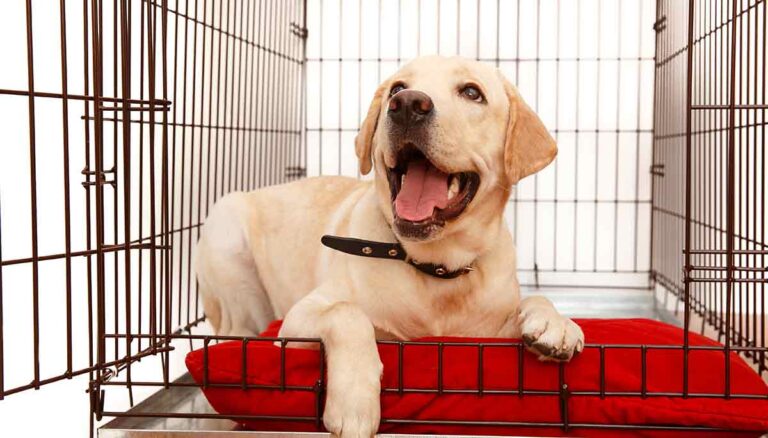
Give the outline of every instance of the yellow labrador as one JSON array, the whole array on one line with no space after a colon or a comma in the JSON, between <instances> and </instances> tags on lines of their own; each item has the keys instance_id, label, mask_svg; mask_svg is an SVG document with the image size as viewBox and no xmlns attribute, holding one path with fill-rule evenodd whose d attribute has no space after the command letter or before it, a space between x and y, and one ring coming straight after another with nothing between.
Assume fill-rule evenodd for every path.
<instances>
[{"instance_id":1,"label":"yellow labrador","mask_svg":"<svg viewBox=\"0 0 768 438\"><path fill-rule=\"evenodd\" d=\"M567 360L583 348L583 333L575 323L559 314L548 300L537 296L520 301L514 243L502 216L512 188L519 180L542 169L554 159L558 148L541 121L499 71L491 66L462 58L424 57L412 61L378 87L355 143L361 174L376 173L373 182L341 177L320 177L223 197L211 210L197 246L195 266L207 316L218 335L256 335L273 319L284 318L281 336L318 337L325 342L328 364L328 382L324 424L329 431L340 436L371 436L376 432L380 417L379 394L382 368L375 339L409 339L426 336L522 337L530 350L544 359ZM325 234L401 244L409 259L386 260L347 254L322 247L319 240Z\"/></svg>"}]
</instances>

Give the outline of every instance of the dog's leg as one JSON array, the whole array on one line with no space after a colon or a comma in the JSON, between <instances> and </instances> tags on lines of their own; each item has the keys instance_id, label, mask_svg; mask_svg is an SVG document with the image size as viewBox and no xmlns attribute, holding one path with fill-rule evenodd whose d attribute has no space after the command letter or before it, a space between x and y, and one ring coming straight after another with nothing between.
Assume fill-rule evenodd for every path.
<instances>
[{"instance_id":1,"label":"dog's leg","mask_svg":"<svg viewBox=\"0 0 768 438\"><path fill-rule=\"evenodd\" d=\"M347 437L371 437L376 433L380 419L380 381L383 368L379 357L372 323L358 306L349 302L328 300L322 292L323 285L294 306L285 317L280 335L287 337L316 337L322 339L325 348L328 367L327 395L323 419L326 429L336 436Z\"/></svg>"},{"instance_id":2,"label":"dog's leg","mask_svg":"<svg viewBox=\"0 0 768 438\"><path fill-rule=\"evenodd\" d=\"M249 216L248 203L244 198L248 194L240 193L231 193L220 199L212 208L201 231L201 235L194 252L194 264L200 292L206 314L217 335L255 336L267 326L275 317L268 297L261 283L246 232L245 224L254 219Z\"/></svg>"},{"instance_id":3,"label":"dog's leg","mask_svg":"<svg viewBox=\"0 0 768 438\"><path fill-rule=\"evenodd\" d=\"M537 296L525 298L521 301L518 316L515 321L517 336L521 336L527 348L534 353L538 355L540 360L568 361L576 354L582 351L584 346L584 335L579 326L570 319L561 315L547 298Z\"/></svg>"}]
</instances>

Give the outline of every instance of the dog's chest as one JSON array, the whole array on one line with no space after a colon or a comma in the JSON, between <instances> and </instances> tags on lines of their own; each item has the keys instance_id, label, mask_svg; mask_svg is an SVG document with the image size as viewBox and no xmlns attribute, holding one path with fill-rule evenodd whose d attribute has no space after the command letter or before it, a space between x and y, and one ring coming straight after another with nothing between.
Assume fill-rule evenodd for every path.
<instances>
[{"instance_id":1,"label":"dog's chest","mask_svg":"<svg viewBox=\"0 0 768 438\"><path fill-rule=\"evenodd\" d=\"M404 296L411 297L387 309L386 313L374 319L376 325L402 339L437 336L461 336L490 337L497 336L500 328L516 308L512 300L500 299L477 291L421 289L408 291Z\"/></svg>"}]
</instances>

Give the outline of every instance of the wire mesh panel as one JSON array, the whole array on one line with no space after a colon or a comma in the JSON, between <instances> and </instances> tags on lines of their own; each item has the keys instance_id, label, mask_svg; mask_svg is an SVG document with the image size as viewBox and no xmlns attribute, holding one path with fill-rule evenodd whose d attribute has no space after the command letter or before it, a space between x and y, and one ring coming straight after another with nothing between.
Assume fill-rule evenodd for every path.
<instances>
[{"instance_id":1,"label":"wire mesh panel","mask_svg":"<svg viewBox=\"0 0 768 438\"><path fill-rule=\"evenodd\" d=\"M766 48L766 6L764 2L735 0L730 2L706 1L690 2L694 9L681 8L679 2L661 2L658 13L657 84L654 159L654 276L657 283L682 301L686 328L693 315L698 330L709 332L708 322L715 336L728 346L766 347L765 285L768 268L766 263L765 208L767 199L765 174ZM764 351L748 355L765 372L767 364Z\"/></svg>"},{"instance_id":2,"label":"wire mesh panel","mask_svg":"<svg viewBox=\"0 0 768 438\"><path fill-rule=\"evenodd\" d=\"M190 329L204 318L191 268L191 251L210 206L225 193L289 181L303 175L303 111L304 5L302 1L255 0L246 3L216 0L62 2L52 8L31 1L3 3L4 34L21 43L4 44L0 52L13 68L3 69L0 93L1 128L10 133L4 142L0 171L0 397L91 371L93 410L99 412L103 407L99 386L119 373L128 379L128 403L133 403L132 378L172 379L184 364L167 360L173 334ZM163 354L163 361L144 361L137 371L130 365L139 359ZM52 33L33 31L39 28L55 29L59 40L46 38Z\"/></svg>"},{"instance_id":3,"label":"wire mesh panel","mask_svg":"<svg viewBox=\"0 0 768 438\"><path fill-rule=\"evenodd\" d=\"M0 48L0 54L7 65L0 74L0 128L5 132L0 162L0 399L18 392L87 373L95 369L94 285L95 277L94 256L98 251L93 232L94 202L93 128L89 118L94 112L93 82L88 54L92 52L85 4L49 3L46 8L36 8L31 1L3 3L0 19L6 41ZM103 106L116 105L114 97L102 99ZM36 32L41 29L54 29L43 39ZM140 106L148 103L135 99L126 104Z\"/></svg>"},{"instance_id":4,"label":"wire mesh panel","mask_svg":"<svg viewBox=\"0 0 768 438\"><path fill-rule=\"evenodd\" d=\"M554 165L519 183L507 208L507 221L516 238L520 279L523 285L647 288L650 259L650 173L653 99L654 17L655 3L651 0L542 0L532 1L464 0L442 1L361 0L357 1L310 0L308 4L307 125L308 173L359 176L352 144L359 123L365 114L377 85L410 59L424 54L458 55L494 64L513 82L558 141L559 153Z\"/></svg>"}]
</instances>

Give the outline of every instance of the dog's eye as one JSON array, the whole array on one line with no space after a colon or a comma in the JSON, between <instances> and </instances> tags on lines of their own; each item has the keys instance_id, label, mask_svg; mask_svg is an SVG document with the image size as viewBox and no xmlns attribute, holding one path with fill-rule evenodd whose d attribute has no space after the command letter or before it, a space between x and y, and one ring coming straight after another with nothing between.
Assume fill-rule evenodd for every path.
<instances>
[{"instance_id":1,"label":"dog's eye","mask_svg":"<svg viewBox=\"0 0 768 438\"><path fill-rule=\"evenodd\" d=\"M391 89L389 95L390 97L401 91L406 89L407 87L406 88L405 84L399 83L397 84L395 84Z\"/></svg>"},{"instance_id":2,"label":"dog's eye","mask_svg":"<svg viewBox=\"0 0 768 438\"><path fill-rule=\"evenodd\" d=\"M474 86L468 85L470 86L466 86L460 90L460 94L464 97L470 100L478 102L483 102L484 98L482 94L479 89Z\"/></svg>"}]
</instances>

